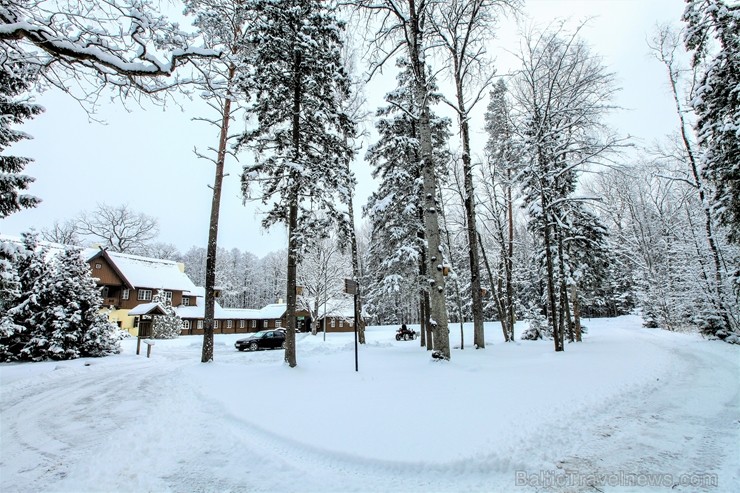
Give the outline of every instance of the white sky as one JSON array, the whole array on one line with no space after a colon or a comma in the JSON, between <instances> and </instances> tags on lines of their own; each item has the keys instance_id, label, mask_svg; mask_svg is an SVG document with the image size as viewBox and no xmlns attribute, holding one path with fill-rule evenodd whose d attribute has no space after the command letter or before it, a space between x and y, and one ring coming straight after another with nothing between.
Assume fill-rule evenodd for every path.
<instances>
[{"instance_id":1,"label":"white sky","mask_svg":"<svg viewBox=\"0 0 740 493\"><path fill-rule=\"evenodd\" d=\"M205 124L192 121L193 117L205 116L205 105L201 101L184 102L182 111L177 107L140 109L134 105L129 113L118 104L105 105L98 115L106 124L91 122L76 102L51 91L37 98L47 111L20 128L35 138L12 147L11 153L36 159L25 171L36 179L29 192L44 200L38 208L20 212L0 221L0 233L16 235L31 228L41 229L73 217L82 210L93 210L96 203L127 204L132 209L158 218L160 229L159 241L175 244L183 253L192 246L206 246L213 170L209 162L197 159L192 151L195 145L201 150L217 145L217 134ZM525 7L527 14L537 25L545 25L557 18L571 18L573 24L588 17L593 17L582 34L615 74L622 88L617 103L625 109L612 115L613 126L623 135L629 134L640 139L637 143L648 143L673 131L676 120L662 67L648 55L646 41L657 22L672 22L678 25L684 5L683 0L529 0ZM276 226L266 233L260 227L259 204L242 205L239 184L241 165L232 159L228 163L221 208L219 246L249 251L261 257L287 245L284 228ZM491 46L500 74L513 68L509 51L516 51L519 45L516 25L511 19L502 22L499 39ZM359 212L374 187L361 150L354 168L359 182L355 209ZM387 78L372 82L367 86L368 110L373 113L390 87ZM473 129L474 148L481 148L485 138L481 127ZM479 108L481 115L485 108L485 101ZM457 146L454 135L451 144Z\"/></svg>"}]
</instances>

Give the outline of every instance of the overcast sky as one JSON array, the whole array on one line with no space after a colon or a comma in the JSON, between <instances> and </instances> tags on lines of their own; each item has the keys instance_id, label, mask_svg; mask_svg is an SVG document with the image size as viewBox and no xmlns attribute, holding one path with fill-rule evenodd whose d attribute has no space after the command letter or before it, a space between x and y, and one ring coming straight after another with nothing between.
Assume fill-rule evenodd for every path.
<instances>
[{"instance_id":1,"label":"overcast sky","mask_svg":"<svg viewBox=\"0 0 740 493\"><path fill-rule=\"evenodd\" d=\"M195 146L202 150L217 145L217 134L205 124L192 121L193 117L207 115L207 108L199 101L185 101L182 110L176 107L140 109L134 105L128 113L118 104L104 105L97 117L107 123L89 122L86 114L75 101L50 91L36 99L47 111L20 128L35 138L9 149L13 154L31 157L36 160L25 171L37 179L29 191L43 200L38 208L20 212L0 221L0 233L16 235L31 228L41 229L73 217L82 210L92 210L98 202L113 205L127 204L132 209L158 218L160 229L159 241L175 244L183 253L192 246L206 245L213 172L211 163L196 158L193 152ZM672 22L678 25L684 5L683 0L528 0L525 8L530 22L543 26L558 18L570 18L572 26L586 18L591 18L582 35L615 74L621 88L617 102L624 109L611 116L611 122L620 134L636 136L638 143L649 143L673 131L676 119L662 67L648 55L647 40L656 23ZM222 200L219 245L249 251L261 257L272 251L287 247L284 228L277 226L266 233L260 227L259 203L242 204L239 187L240 163L232 160L227 163L227 173ZM498 72L504 73L515 68L509 51L516 51L519 45L517 24L509 20L502 22L499 38L489 49L497 58ZM359 183L355 208L359 211L374 187L361 150L354 167ZM368 110L373 112L389 89L388 80L371 82L367 88ZM474 148L480 148L485 140L481 127L473 130ZM453 135L452 146L458 145Z\"/></svg>"}]
</instances>

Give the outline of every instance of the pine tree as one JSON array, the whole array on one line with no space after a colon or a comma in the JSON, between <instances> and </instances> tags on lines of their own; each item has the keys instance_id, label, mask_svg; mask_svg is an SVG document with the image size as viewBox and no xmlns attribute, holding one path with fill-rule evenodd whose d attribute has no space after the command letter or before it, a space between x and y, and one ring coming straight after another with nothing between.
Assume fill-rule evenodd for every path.
<instances>
[{"instance_id":1,"label":"pine tree","mask_svg":"<svg viewBox=\"0 0 740 493\"><path fill-rule=\"evenodd\" d=\"M513 260L514 252L513 179L517 171L521 152L517 145L511 120L511 110L507 95L507 88L503 80L499 79L491 92L491 98L485 116L485 129L488 136L483 186L489 198L489 210L495 216L491 218L495 226L493 231L500 254L503 275L501 281L502 289L497 289L498 282L492 284L504 335L506 341L514 341L515 303L513 276L514 267Z\"/></svg>"},{"instance_id":2,"label":"pine tree","mask_svg":"<svg viewBox=\"0 0 740 493\"><path fill-rule=\"evenodd\" d=\"M702 75L692 103L697 116L696 130L699 144L703 152L701 159L704 176L716 187L715 200L720 220L730 229L730 238L736 243L740 243L740 5L722 0L686 0L686 7L682 19L687 23L686 48L694 51L693 64L697 67L707 60L707 66ZM713 50L712 40L717 41L717 51Z\"/></svg>"},{"instance_id":3,"label":"pine tree","mask_svg":"<svg viewBox=\"0 0 740 493\"><path fill-rule=\"evenodd\" d=\"M43 108L38 105L30 103L27 95L33 83L35 75L34 71L30 66L17 63L3 63L0 69L0 123L0 153L4 153L9 146L19 141L30 138L28 134L12 129L11 125L18 125L42 112ZM25 167L32 159L23 157L0 155L0 220L22 209L35 207L40 201L38 198L22 193L35 179L21 173Z\"/></svg>"},{"instance_id":4,"label":"pine tree","mask_svg":"<svg viewBox=\"0 0 740 493\"><path fill-rule=\"evenodd\" d=\"M50 269L46 261L47 250L39 246L37 234L23 233L22 238L22 243L17 249L5 248L5 252L10 255L7 262L11 264L6 272L6 277L10 278L11 289L5 292L6 298L4 302L5 308L0 314L0 361L13 361L20 358L22 350L38 330L33 320L34 316L43 310L39 294L39 287L44 278L50 276Z\"/></svg>"},{"instance_id":5,"label":"pine tree","mask_svg":"<svg viewBox=\"0 0 740 493\"><path fill-rule=\"evenodd\" d=\"M296 281L299 256L311 239L323 236L334 225L346 230L346 214L338 208L335 199L346 203L353 181L347 163L354 155L345 138L354 132L354 124L341 109L340 102L346 99L350 86L341 58L343 24L337 20L336 6L331 2L317 0L276 2L269 0L254 0L251 4L255 18L249 37L252 47L251 63L254 68L246 85L247 92L254 95L254 102L249 111L256 121L257 128L240 137L240 145L250 146L255 152L255 164L245 166L242 178L245 197L250 197L250 187L257 185L261 187L263 203L271 205L262 224L265 228L283 222L288 228L287 297L287 331L285 361L292 367L296 366L295 345Z\"/></svg>"},{"instance_id":6,"label":"pine tree","mask_svg":"<svg viewBox=\"0 0 740 493\"><path fill-rule=\"evenodd\" d=\"M408 61L402 58L397 62L402 71L397 75L398 87L385 96L389 105L378 110L376 126L380 140L370 146L367 153L367 159L373 167L373 177L381 181L377 190L369 198L364 213L371 223L373 232L369 247L368 266L372 279L368 284L367 296L371 313L383 310L396 312L383 307L392 305L399 292L414 293L421 289L426 290L428 285L420 278L420 263L425 253L423 213L423 193L419 129L412 112L415 107L412 76ZM446 141L449 135L450 120L431 115L436 164L441 173L449 159L446 149ZM439 94L431 93L432 102L439 100ZM408 322L402 318L393 322Z\"/></svg>"},{"instance_id":7,"label":"pine tree","mask_svg":"<svg viewBox=\"0 0 740 493\"><path fill-rule=\"evenodd\" d=\"M102 300L95 281L92 277L88 264L83 260L80 248L72 247L53 255L39 244L35 234L24 234L21 247L16 250L11 259L16 273L17 286L14 297L6 301L7 310L0 314L0 361L26 360L37 361L48 359L69 359L88 356L102 356L118 352L119 331L100 310Z\"/></svg>"}]
</instances>

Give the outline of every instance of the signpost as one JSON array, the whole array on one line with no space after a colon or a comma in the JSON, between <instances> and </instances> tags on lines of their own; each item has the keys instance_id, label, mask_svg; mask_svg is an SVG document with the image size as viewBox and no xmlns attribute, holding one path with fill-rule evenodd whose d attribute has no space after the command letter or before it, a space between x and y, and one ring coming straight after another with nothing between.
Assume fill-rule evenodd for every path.
<instances>
[{"instance_id":1,"label":"signpost","mask_svg":"<svg viewBox=\"0 0 740 493\"><path fill-rule=\"evenodd\" d=\"M356 373L358 370L358 318L357 305L358 307L357 299L359 290L359 286L357 281L350 279L344 279L345 287L345 293L353 295L354 319L354 331L355 353L355 367Z\"/></svg>"}]
</instances>

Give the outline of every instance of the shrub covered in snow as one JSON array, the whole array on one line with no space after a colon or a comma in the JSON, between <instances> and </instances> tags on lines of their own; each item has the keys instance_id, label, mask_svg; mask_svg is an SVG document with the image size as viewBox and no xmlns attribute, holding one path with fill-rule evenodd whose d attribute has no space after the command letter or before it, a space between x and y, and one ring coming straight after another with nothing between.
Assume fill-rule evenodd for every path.
<instances>
[{"instance_id":1,"label":"shrub covered in snow","mask_svg":"<svg viewBox=\"0 0 740 493\"><path fill-rule=\"evenodd\" d=\"M119 352L118 328L107 320L106 316L100 312L102 298L88 267L78 247L71 247L54 256L50 256L45 248L40 247L35 234L23 234L23 245L7 258L3 268L12 270L11 274L4 277L15 279L17 288L5 291L4 308L0 316L0 361L28 360L35 361L50 359L58 360L89 356L101 356ZM7 253L10 249L6 247L2 250Z\"/></svg>"},{"instance_id":2,"label":"shrub covered in snow","mask_svg":"<svg viewBox=\"0 0 740 493\"><path fill-rule=\"evenodd\" d=\"M156 339L172 339L176 338L180 335L182 327L182 320L176 313L174 307L172 307L171 301L167 299L163 290L159 290L151 301L158 303L164 308L166 315L153 316L152 331L152 336Z\"/></svg>"},{"instance_id":3,"label":"shrub covered in snow","mask_svg":"<svg viewBox=\"0 0 740 493\"><path fill-rule=\"evenodd\" d=\"M531 305L524 310L524 317L529 323L528 328L523 331L520 337L523 341L524 340L552 339L552 331L548 323L546 318L542 313L539 307L535 305Z\"/></svg>"}]
</instances>

